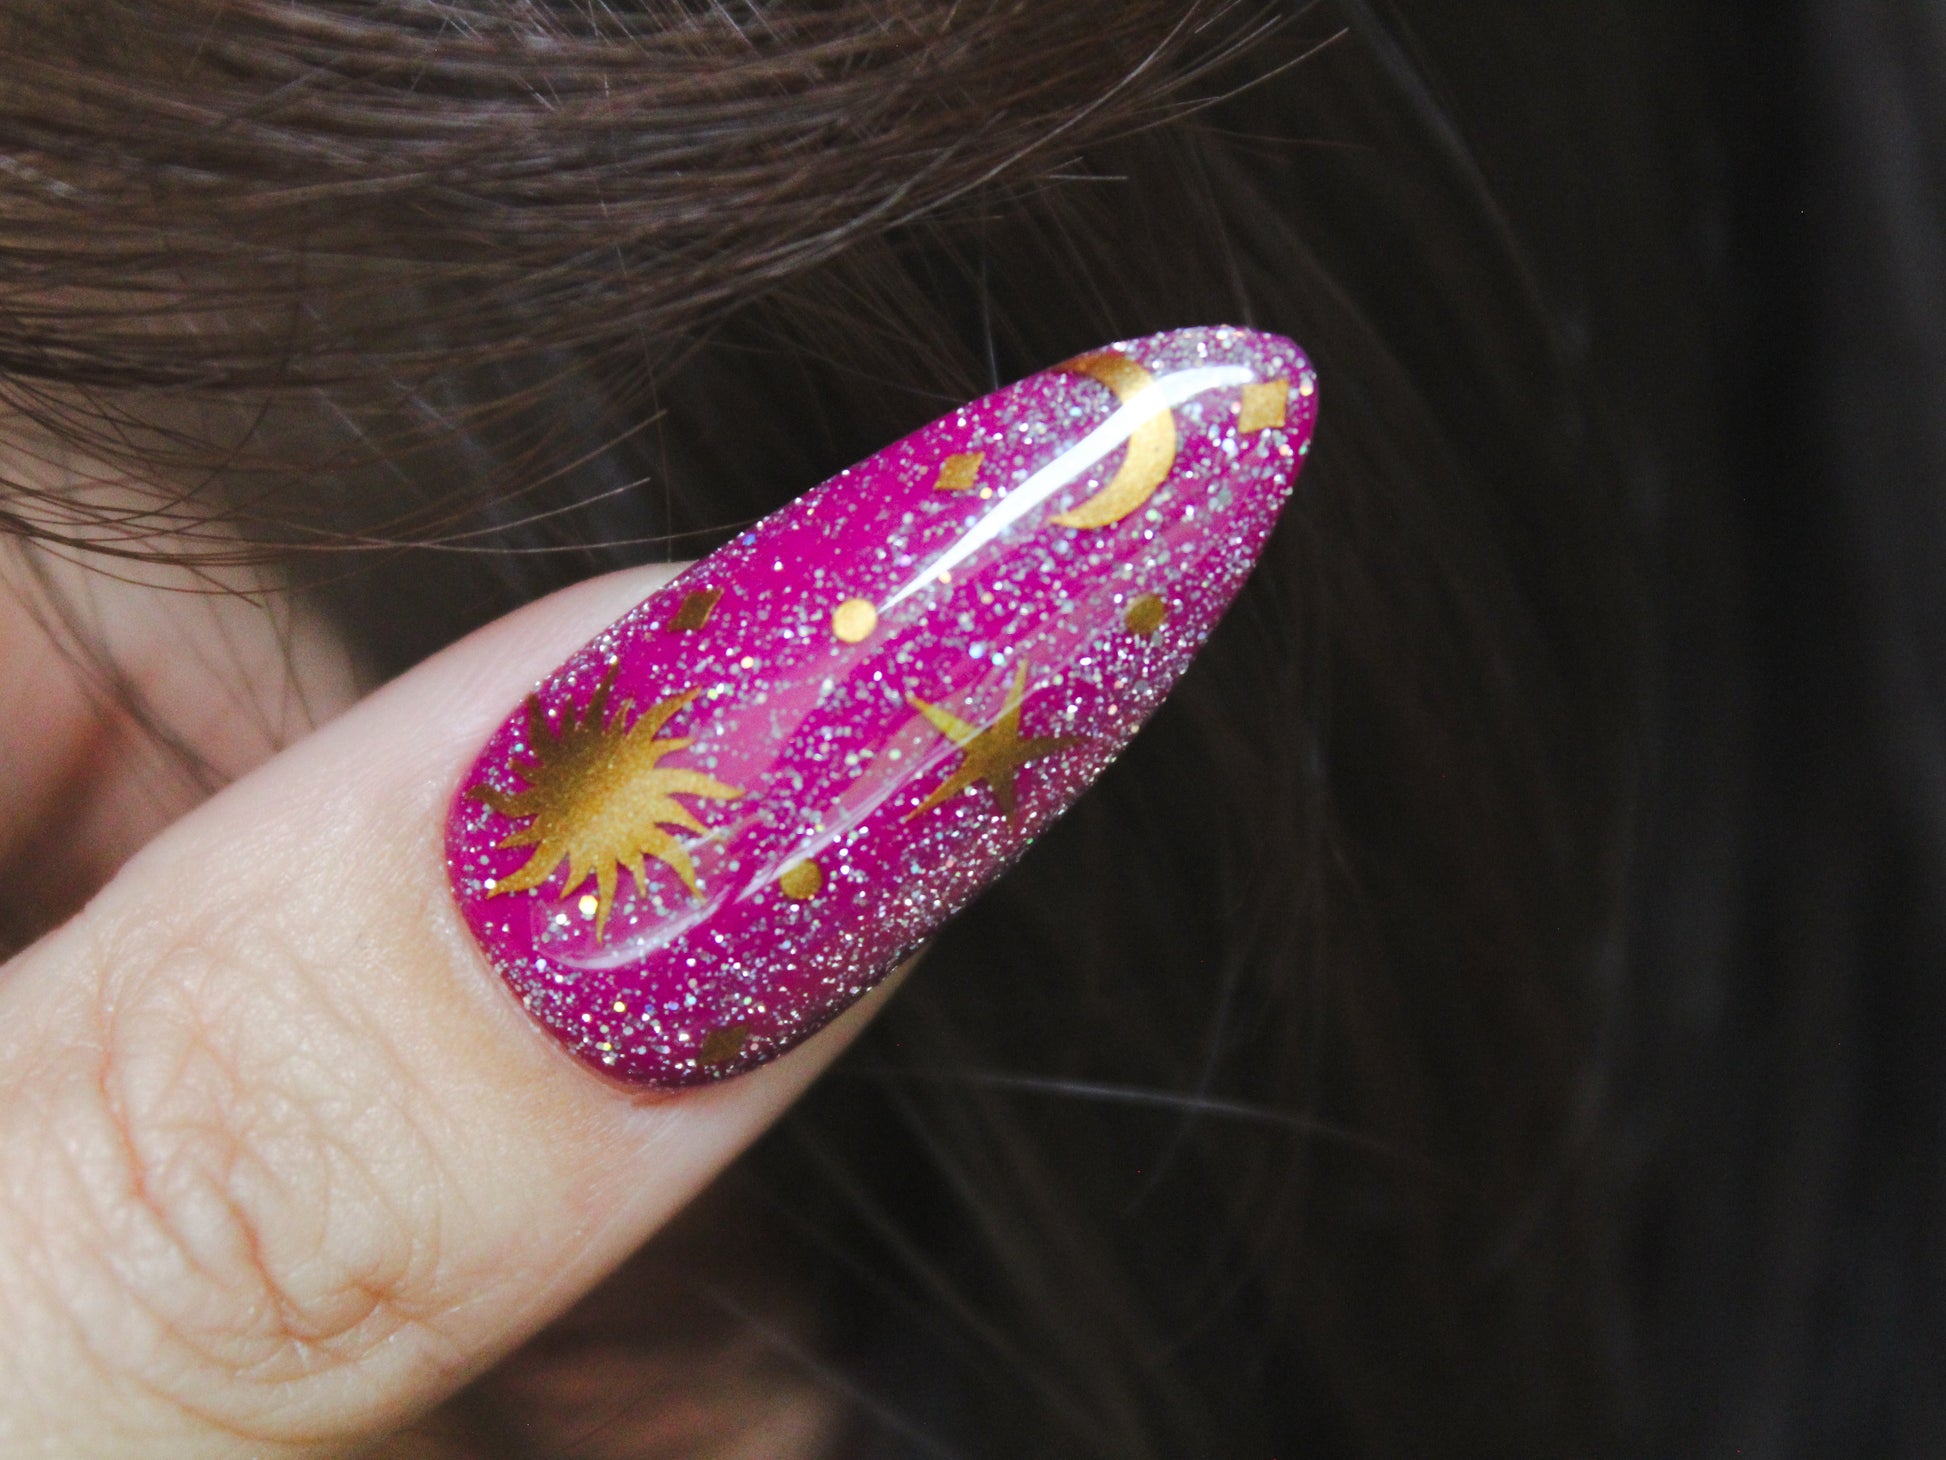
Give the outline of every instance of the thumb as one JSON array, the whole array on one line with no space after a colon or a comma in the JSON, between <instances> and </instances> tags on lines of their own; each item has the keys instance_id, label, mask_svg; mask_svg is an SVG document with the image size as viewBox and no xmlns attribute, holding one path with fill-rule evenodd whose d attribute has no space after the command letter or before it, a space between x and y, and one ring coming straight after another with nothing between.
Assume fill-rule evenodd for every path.
<instances>
[{"instance_id":1,"label":"thumb","mask_svg":"<svg viewBox=\"0 0 1946 1460\"><path fill-rule=\"evenodd\" d=\"M395 683L188 816L137 856L76 919L13 962L0 1000L0 1453L172 1456L333 1453L448 1393L594 1283L738 1152L832 1057L864 1012L843 1013L1075 798L1167 691L1247 573L1288 490L1314 411L1310 368L1287 342L1245 331L1178 331L1086 357L957 412L808 495L659 592L646 571L580 586L488 628ZM627 609L501 722L498 715L572 645Z\"/></svg>"}]
</instances>

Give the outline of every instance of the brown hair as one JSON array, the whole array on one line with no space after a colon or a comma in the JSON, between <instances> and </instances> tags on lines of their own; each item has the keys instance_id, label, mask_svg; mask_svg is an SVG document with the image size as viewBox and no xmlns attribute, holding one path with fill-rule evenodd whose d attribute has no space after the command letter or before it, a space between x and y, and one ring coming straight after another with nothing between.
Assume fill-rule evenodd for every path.
<instances>
[{"instance_id":1,"label":"brown hair","mask_svg":"<svg viewBox=\"0 0 1946 1460\"><path fill-rule=\"evenodd\" d=\"M1672 1452L1711 1447L1823 1353L1746 1341L1736 1324L1810 1333L1835 1269L1795 1183L1838 1180L1829 1151L1745 1139L1811 1054L1763 1020L1781 918L1738 901L1764 836L1824 867L1814 826L1777 817L1792 791L1754 777L1753 689L1787 674L1727 626L1762 625L1827 539L1738 514L1778 466L1775 423L1723 405L1751 385L1741 327L1768 314L1786 186L1775 121L1797 82L1695 10L1484 0L1414 6L1415 34L1386 7L1061 0L559 0L39 0L0 16L0 389L24 422L144 493L144 509L10 486L6 525L51 549L219 562L267 555L329 605L382 673L567 578L723 533L985 386L1118 336L1225 318L1291 333L1319 360L1326 410L1311 467L1256 579L1171 703L1099 789L941 942L877 1028L725 1185L739 1233L696 1260L653 1244L628 1275L417 1434L463 1455L704 1454L705 1441L653 1418L668 1375L707 1372L728 1405L826 1395L834 1454L1173 1458L1188 1455ZM1865 987L1866 955L1798 965L1780 995L1802 1014ZM1938 887L1911 872L1923 895L1871 904L1923 950ZM1738 1261L1747 1230L1800 1260L1776 1281ZM1711 1389L1690 1335L1714 1334L1738 1361ZM1791 1090L1842 1133L1842 1080ZM1745 1199L1709 1205L1715 1171L1737 1171ZM1847 867L1860 902L1880 874L1864 850ZM1897 1407L1861 1379L1852 1415Z\"/></svg>"},{"instance_id":2,"label":"brown hair","mask_svg":"<svg viewBox=\"0 0 1946 1460\"><path fill-rule=\"evenodd\" d=\"M0 344L5 401L28 420L146 483L189 493L220 468L233 520L253 543L309 549L438 539L476 502L532 489L641 423L653 386L730 313L911 224L969 217L1105 136L1157 122L1193 104L1195 88L1268 26L1259 6L1134 0L1110 7L899 0L774 7L741 21L713 5L291 4L270 0L49 0L0 16L1 287L8 302ZM85 537L86 503L41 503L18 482L9 500L16 530L56 540ZM318 477L384 476L364 520L347 520L342 492L320 511ZM402 495L388 486L449 475L456 438L486 437L494 451L468 453L463 481ZM230 558L238 544L195 539L167 551ZM121 518L112 551L141 550ZM157 532L176 515L158 503Z\"/></svg>"},{"instance_id":3,"label":"brown hair","mask_svg":"<svg viewBox=\"0 0 1946 1460\"><path fill-rule=\"evenodd\" d=\"M949 1453L1133 1457L1247 1452L1334 1430L1381 1450L1585 1434L1590 1379L1571 1228L1528 1216L1559 1164L1619 789L1618 578L1612 514L1587 453L1554 428L1574 396L1515 252L1367 48L1330 47L1275 91L1260 83L1336 34L1324 18L1268 29L1256 8L1159 0L816 3L786 6L355 5L96 1L14 9L1 100L6 391L33 423L151 491L152 518L88 519L89 499L8 498L18 531L105 552L155 549L208 562L271 552L325 596L383 669L603 559L746 520L980 388L1109 339L1195 320L1243 319L1298 336L1320 361L1331 403L1306 488L1248 597L1141 746L1014 876L945 938L888 1023L746 1167L739 1204L771 1214L760 1250L679 1301L741 1316L731 1334L782 1333L847 1403L852 1445L921 1441ZM596 1372L615 1353L660 1354L610 1292L507 1372ZM489 1382L454 1411L483 1453L516 1453L529 1424ZM1524 1254L1485 1291L1470 1273L1524 1221ZM672 1300L654 1248L637 1270L663 1313ZM1451 274L1408 300L1387 287Z\"/></svg>"}]
</instances>

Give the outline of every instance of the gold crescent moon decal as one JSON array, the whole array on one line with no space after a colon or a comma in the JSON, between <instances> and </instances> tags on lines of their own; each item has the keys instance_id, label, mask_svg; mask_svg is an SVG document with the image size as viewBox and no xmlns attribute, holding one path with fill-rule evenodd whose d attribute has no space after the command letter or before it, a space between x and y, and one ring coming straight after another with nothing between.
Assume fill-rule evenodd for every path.
<instances>
[{"instance_id":1,"label":"gold crescent moon decal","mask_svg":"<svg viewBox=\"0 0 1946 1460\"><path fill-rule=\"evenodd\" d=\"M1135 428L1128 438L1124 459L1110 482L1092 497L1051 519L1054 524L1077 528L1096 528L1113 524L1136 510L1154 494L1173 468L1179 446L1173 411L1164 405ZM1056 368L1062 371L1085 375L1107 387L1124 404L1155 383L1152 373L1118 350L1105 350L1077 357Z\"/></svg>"}]
</instances>

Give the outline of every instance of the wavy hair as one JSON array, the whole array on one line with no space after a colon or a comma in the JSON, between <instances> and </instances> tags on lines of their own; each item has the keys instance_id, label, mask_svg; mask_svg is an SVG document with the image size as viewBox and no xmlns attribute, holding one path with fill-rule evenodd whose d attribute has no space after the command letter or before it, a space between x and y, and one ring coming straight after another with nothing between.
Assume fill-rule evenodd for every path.
<instances>
[{"instance_id":1,"label":"wavy hair","mask_svg":"<svg viewBox=\"0 0 1946 1460\"><path fill-rule=\"evenodd\" d=\"M1927 291L1942 230L1939 26L1902 0L1797 0L1760 29L1720 6L1482 0L1280 6L1213 0L17 0L0 19L0 388L20 450L69 464L58 488L20 472L0 486L3 523L29 555L274 565L386 674L496 613L594 569L704 545L980 389L1108 339L1225 318L1293 334L1320 363L1327 407L1311 466L1256 578L1166 710L1086 802L943 938L882 1021L698 1210L552 1331L397 1443L399 1455L729 1457L795 1413L832 1455L1061 1457L1666 1453L1936 1453L1943 1445L1937 1107L1946 1048L1936 715L1940 324ZM1827 397L1812 391L1815 359L1847 362Z\"/></svg>"}]
</instances>

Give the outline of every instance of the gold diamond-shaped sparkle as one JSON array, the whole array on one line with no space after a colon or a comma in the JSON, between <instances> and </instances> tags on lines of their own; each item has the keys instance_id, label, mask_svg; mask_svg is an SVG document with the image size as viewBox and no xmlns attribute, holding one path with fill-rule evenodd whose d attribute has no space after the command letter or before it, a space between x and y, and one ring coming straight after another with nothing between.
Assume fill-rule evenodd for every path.
<instances>
[{"instance_id":1,"label":"gold diamond-shaped sparkle","mask_svg":"<svg viewBox=\"0 0 1946 1460\"><path fill-rule=\"evenodd\" d=\"M714 1030L706 1036L698 1052L699 1063L708 1066L725 1064L737 1058L742 1052L748 1041L750 1031L747 1025L740 1024Z\"/></svg>"},{"instance_id":2,"label":"gold diamond-shaped sparkle","mask_svg":"<svg viewBox=\"0 0 1946 1460\"><path fill-rule=\"evenodd\" d=\"M1237 428L1240 434L1250 434L1267 429L1284 427L1287 421L1289 384L1287 380L1278 380L1247 385L1242 388Z\"/></svg>"},{"instance_id":3,"label":"gold diamond-shaped sparkle","mask_svg":"<svg viewBox=\"0 0 1946 1460\"><path fill-rule=\"evenodd\" d=\"M985 452L975 452L951 454L942 463L935 482L935 490L954 493L969 491L977 484L978 476L985 459Z\"/></svg>"}]
</instances>

